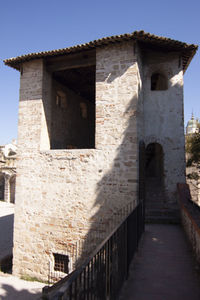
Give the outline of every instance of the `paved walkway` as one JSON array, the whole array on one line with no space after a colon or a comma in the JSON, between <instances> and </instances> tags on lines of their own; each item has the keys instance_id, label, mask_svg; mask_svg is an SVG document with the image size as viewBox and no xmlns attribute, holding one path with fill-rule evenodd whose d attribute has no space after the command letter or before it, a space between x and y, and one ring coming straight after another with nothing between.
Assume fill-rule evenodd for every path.
<instances>
[{"instance_id":1,"label":"paved walkway","mask_svg":"<svg viewBox=\"0 0 200 300\"><path fill-rule=\"evenodd\" d=\"M0 300L33 300L40 299L42 288L45 284L37 282L24 281L14 276L2 273L0 273Z\"/></svg>"},{"instance_id":2,"label":"paved walkway","mask_svg":"<svg viewBox=\"0 0 200 300\"><path fill-rule=\"evenodd\" d=\"M146 230L143 237L137 254L131 265L129 279L125 282L120 295L120 300L200 300L200 279L195 267L195 263L185 238L184 232L180 226L176 225L151 224L146 226Z\"/></svg>"}]
</instances>

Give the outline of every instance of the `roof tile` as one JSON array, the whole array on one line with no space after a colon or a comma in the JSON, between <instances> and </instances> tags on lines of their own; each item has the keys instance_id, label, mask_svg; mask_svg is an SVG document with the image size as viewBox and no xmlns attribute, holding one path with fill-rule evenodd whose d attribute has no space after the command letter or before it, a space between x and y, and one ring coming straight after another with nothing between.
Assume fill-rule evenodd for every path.
<instances>
[{"instance_id":1,"label":"roof tile","mask_svg":"<svg viewBox=\"0 0 200 300\"><path fill-rule=\"evenodd\" d=\"M121 35L106 37L86 43L66 48L53 50L49 51L45 51L34 53L32 53L4 60L5 64L18 70L20 70L20 64L26 61L33 60L33 59L49 57L67 54L83 51L89 49L103 46L111 43L127 41L128 40L136 40L143 43L152 45L156 47L162 47L164 50L165 46L166 48L173 51L178 51L182 53L183 58L184 62L184 66L183 67L185 71L196 51L198 47L197 45L184 43L179 41L164 37L157 36L149 33L145 33L142 29L141 31L135 31L130 34L128 33Z\"/></svg>"}]
</instances>

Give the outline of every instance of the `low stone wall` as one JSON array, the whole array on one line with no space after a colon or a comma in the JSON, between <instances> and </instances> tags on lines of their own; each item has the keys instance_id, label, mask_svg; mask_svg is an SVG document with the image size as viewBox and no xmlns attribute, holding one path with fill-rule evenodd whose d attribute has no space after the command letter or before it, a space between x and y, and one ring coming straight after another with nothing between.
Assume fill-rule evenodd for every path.
<instances>
[{"instance_id":1,"label":"low stone wall","mask_svg":"<svg viewBox=\"0 0 200 300\"><path fill-rule=\"evenodd\" d=\"M187 184L178 184L179 205L180 205L182 224L183 226L187 236L190 242L196 258L199 263L200 263L200 207L193 202L192 203L189 187Z\"/></svg>"}]
</instances>

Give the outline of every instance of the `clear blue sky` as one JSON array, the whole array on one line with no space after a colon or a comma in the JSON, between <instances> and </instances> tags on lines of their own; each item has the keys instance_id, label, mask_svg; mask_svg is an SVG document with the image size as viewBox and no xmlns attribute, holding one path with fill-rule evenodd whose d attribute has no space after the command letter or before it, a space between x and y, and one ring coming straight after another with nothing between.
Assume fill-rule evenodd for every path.
<instances>
[{"instance_id":1,"label":"clear blue sky","mask_svg":"<svg viewBox=\"0 0 200 300\"><path fill-rule=\"evenodd\" d=\"M0 0L0 6L1 11L0 18L0 145L8 142L13 138L17 138L17 124L19 89L19 72L4 65L3 59L13 57L32 52L62 48L86 42L103 37L119 34L130 33L136 30L143 30L154 34L168 37L189 43L200 44L200 0L170 0L166 1L162 0L106 0L97 1L95 0L79 0L75 1L63 0ZM192 108L196 117L200 117L200 57L198 52L186 72L185 77L184 101L185 111L185 123L191 116Z\"/></svg>"}]
</instances>

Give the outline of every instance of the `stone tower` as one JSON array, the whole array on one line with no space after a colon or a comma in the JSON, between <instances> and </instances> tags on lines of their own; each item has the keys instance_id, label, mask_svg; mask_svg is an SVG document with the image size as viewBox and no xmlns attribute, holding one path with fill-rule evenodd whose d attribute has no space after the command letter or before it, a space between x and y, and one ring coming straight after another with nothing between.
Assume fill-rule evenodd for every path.
<instances>
[{"instance_id":1,"label":"stone tower","mask_svg":"<svg viewBox=\"0 0 200 300\"><path fill-rule=\"evenodd\" d=\"M183 74L196 51L197 46L141 32L109 37L74 47L39 53L34 53L6 60L5 63L21 72L18 136L18 160L16 190L16 206L14 232L14 271L16 275L25 274L47 280L49 268L56 271L56 256L67 257L73 269L74 250L76 254L76 259L83 258L95 247L99 240L90 237L97 236L102 238L113 218L120 210L126 213L138 204L139 152L139 141L145 142L148 159L147 174L162 182L167 201L175 201L176 182L185 182L184 136L183 117ZM83 241L83 247L77 248L79 241Z\"/></svg>"}]
</instances>

